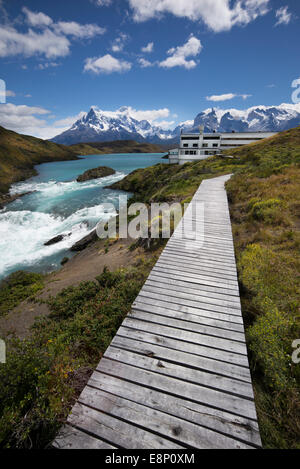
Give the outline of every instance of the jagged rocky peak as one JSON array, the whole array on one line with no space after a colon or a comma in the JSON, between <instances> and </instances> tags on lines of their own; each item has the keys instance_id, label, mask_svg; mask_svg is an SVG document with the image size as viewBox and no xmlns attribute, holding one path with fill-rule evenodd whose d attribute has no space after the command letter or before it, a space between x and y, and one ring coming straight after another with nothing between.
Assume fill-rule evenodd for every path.
<instances>
[{"instance_id":1,"label":"jagged rocky peak","mask_svg":"<svg viewBox=\"0 0 300 469\"><path fill-rule=\"evenodd\" d=\"M181 131L198 131L201 124L206 132L218 131L222 132L243 131L282 131L300 125L300 104L282 104L278 106L256 106L245 110L210 108L199 113L194 120L182 122L173 130L164 130L144 119L138 120L130 107L124 106L115 111L104 111L93 105L89 112L76 121L70 129L54 138L53 141L57 143L70 144L84 142L119 140L135 140L139 142L160 143L177 143Z\"/></svg>"}]
</instances>

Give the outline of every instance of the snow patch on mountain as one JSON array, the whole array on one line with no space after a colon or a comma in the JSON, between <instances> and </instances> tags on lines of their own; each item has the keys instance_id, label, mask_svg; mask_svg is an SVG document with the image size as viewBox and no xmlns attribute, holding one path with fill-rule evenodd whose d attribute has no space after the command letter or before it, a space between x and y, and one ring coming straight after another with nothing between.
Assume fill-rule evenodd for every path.
<instances>
[{"instance_id":1,"label":"snow patch on mountain","mask_svg":"<svg viewBox=\"0 0 300 469\"><path fill-rule=\"evenodd\" d=\"M70 144L84 142L106 141L131 139L139 142L162 143L171 143L178 142L178 137L182 131L198 131L200 126L204 126L205 132L217 131L221 132L266 131L282 131L300 125L300 103L296 104L284 103L278 106L255 106L244 110L212 108L207 109L199 113L194 120L189 120L179 123L175 129L165 129L165 125L160 126L154 119L150 121L142 117L148 117L147 111L136 111L130 107L125 106L115 111L105 111L93 106L88 113L76 121L70 129L52 139L57 143ZM161 119L167 110L157 111L159 120Z\"/></svg>"}]
</instances>

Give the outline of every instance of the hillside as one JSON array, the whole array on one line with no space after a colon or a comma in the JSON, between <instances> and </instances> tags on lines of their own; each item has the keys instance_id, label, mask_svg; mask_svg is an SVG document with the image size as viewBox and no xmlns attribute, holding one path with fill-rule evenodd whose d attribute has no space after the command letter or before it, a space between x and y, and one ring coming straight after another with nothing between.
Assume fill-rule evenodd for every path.
<instances>
[{"instance_id":1,"label":"hillside","mask_svg":"<svg viewBox=\"0 0 300 469\"><path fill-rule=\"evenodd\" d=\"M140 143L133 140L115 140L117 141L105 142L93 142L81 143L70 145L70 149L79 155L98 154L123 153L156 153L165 152L169 147L163 145L159 145L146 143Z\"/></svg>"},{"instance_id":2,"label":"hillside","mask_svg":"<svg viewBox=\"0 0 300 469\"><path fill-rule=\"evenodd\" d=\"M6 129L0 126L0 199L3 194L7 193L11 184L18 181L23 180L35 174L34 166L38 164L53 161L72 160L77 159L76 153L68 147L33 137L22 135Z\"/></svg>"}]
</instances>

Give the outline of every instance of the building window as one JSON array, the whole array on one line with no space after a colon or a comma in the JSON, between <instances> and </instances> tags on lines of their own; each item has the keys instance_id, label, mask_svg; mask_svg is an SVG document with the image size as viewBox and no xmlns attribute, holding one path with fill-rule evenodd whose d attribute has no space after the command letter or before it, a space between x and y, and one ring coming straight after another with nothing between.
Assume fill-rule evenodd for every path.
<instances>
[{"instance_id":1,"label":"building window","mask_svg":"<svg viewBox=\"0 0 300 469\"><path fill-rule=\"evenodd\" d=\"M198 144L193 144L194 149L195 148L198 148Z\"/></svg>"},{"instance_id":2,"label":"building window","mask_svg":"<svg viewBox=\"0 0 300 469\"><path fill-rule=\"evenodd\" d=\"M214 142L213 147L218 147L218 144L215 144Z\"/></svg>"},{"instance_id":3,"label":"building window","mask_svg":"<svg viewBox=\"0 0 300 469\"><path fill-rule=\"evenodd\" d=\"M184 141L190 140L188 141L193 140L199 140L199 137L195 136L190 136L192 137L181 137L181 140L186 140Z\"/></svg>"},{"instance_id":4,"label":"building window","mask_svg":"<svg viewBox=\"0 0 300 469\"><path fill-rule=\"evenodd\" d=\"M203 148L207 148L208 146L209 145L205 143L204 145L203 143Z\"/></svg>"},{"instance_id":5,"label":"building window","mask_svg":"<svg viewBox=\"0 0 300 469\"><path fill-rule=\"evenodd\" d=\"M185 148L188 148L188 144L183 144L184 149Z\"/></svg>"}]
</instances>

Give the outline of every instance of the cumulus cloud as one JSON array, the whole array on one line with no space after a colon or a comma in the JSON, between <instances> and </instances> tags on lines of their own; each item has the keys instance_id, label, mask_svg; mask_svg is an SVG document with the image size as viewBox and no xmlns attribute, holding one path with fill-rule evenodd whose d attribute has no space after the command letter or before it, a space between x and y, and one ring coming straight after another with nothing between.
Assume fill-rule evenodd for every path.
<instances>
[{"instance_id":1,"label":"cumulus cloud","mask_svg":"<svg viewBox=\"0 0 300 469\"><path fill-rule=\"evenodd\" d=\"M196 60L190 59L192 60L187 60L188 57L195 57L200 54L203 47L200 40L193 36L191 36L185 44L176 48L172 48L166 53L170 56L163 61L159 62L159 66L165 68L172 68L177 66L181 66L187 69L191 69L197 66Z\"/></svg>"},{"instance_id":2,"label":"cumulus cloud","mask_svg":"<svg viewBox=\"0 0 300 469\"><path fill-rule=\"evenodd\" d=\"M185 0L128 0L133 12L133 17L135 21L140 22L154 18L158 18L167 13L170 13L178 17L187 18L193 21L202 21L207 27L215 32L219 32L229 30L236 25L246 25L254 20L258 17L267 13L270 0L236 0L232 3L227 0L189 0L188 2Z\"/></svg>"},{"instance_id":3,"label":"cumulus cloud","mask_svg":"<svg viewBox=\"0 0 300 469\"><path fill-rule=\"evenodd\" d=\"M153 52L154 44L153 42L149 42L146 46L141 48L141 51L144 53L149 53Z\"/></svg>"},{"instance_id":4,"label":"cumulus cloud","mask_svg":"<svg viewBox=\"0 0 300 469\"><path fill-rule=\"evenodd\" d=\"M128 41L129 37L128 35L124 33L120 33L120 34L113 42L112 47L112 51L115 52L121 52L124 48L126 42Z\"/></svg>"},{"instance_id":5,"label":"cumulus cloud","mask_svg":"<svg viewBox=\"0 0 300 469\"><path fill-rule=\"evenodd\" d=\"M276 12L276 15L277 21L275 25L275 26L284 25L288 25L290 22L292 18L292 14L288 11L288 6L287 6L279 8Z\"/></svg>"},{"instance_id":6,"label":"cumulus cloud","mask_svg":"<svg viewBox=\"0 0 300 469\"><path fill-rule=\"evenodd\" d=\"M41 12L33 12L26 7L23 7L22 10L26 17L27 22L32 26L37 27L42 27L52 25L53 21L50 17L45 14Z\"/></svg>"},{"instance_id":7,"label":"cumulus cloud","mask_svg":"<svg viewBox=\"0 0 300 469\"><path fill-rule=\"evenodd\" d=\"M143 58L139 58L138 61L141 67L143 68L147 68L153 66L154 64L147 60Z\"/></svg>"},{"instance_id":8,"label":"cumulus cloud","mask_svg":"<svg viewBox=\"0 0 300 469\"><path fill-rule=\"evenodd\" d=\"M74 116L67 117L63 119L55 121L50 124L48 120L51 115L50 111L41 107L22 105L16 105L9 103L0 105L0 125L4 127L22 134L29 135L45 139L49 139L69 129L71 125L85 114L83 111Z\"/></svg>"},{"instance_id":9,"label":"cumulus cloud","mask_svg":"<svg viewBox=\"0 0 300 469\"><path fill-rule=\"evenodd\" d=\"M63 34L72 36L76 38L82 39L86 39L91 38L97 35L101 35L105 33L106 29L94 24L90 24L82 25L74 21L70 22L65 22L61 21L54 25L55 32Z\"/></svg>"},{"instance_id":10,"label":"cumulus cloud","mask_svg":"<svg viewBox=\"0 0 300 469\"><path fill-rule=\"evenodd\" d=\"M53 62L43 62L45 63L40 63L37 68L41 70L45 70L52 67L58 67L59 65L59 63Z\"/></svg>"},{"instance_id":11,"label":"cumulus cloud","mask_svg":"<svg viewBox=\"0 0 300 469\"><path fill-rule=\"evenodd\" d=\"M66 37L56 34L50 30L46 29L40 33L41 32L36 32L30 29L27 33L19 33L12 27L4 27L6 26L0 28L0 57L4 57L22 54L28 57L36 55L43 55L48 58L63 57L69 54L70 48L70 42Z\"/></svg>"},{"instance_id":12,"label":"cumulus cloud","mask_svg":"<svg viewBox=\"0 0 300 469\"><path fill-rule=\"evenodd\" d=\"M82 118L82 117L86 116L87 113L83 111L79 112L76 116L70 116L60 120L55 121L53 124L56 127L63 127L70 128L77 120Z\"/></svg>"},{"instance_id":13,"label":"cumulus cloud","mask_svg":"<svg viewBox=\"0 0 300 469\"><path fill-rule=\"evenodd\" d=\"M1 98L6 97L15 97L16 95L16 93L14 91L10 90L1 90L0 88L0 96Z\"/></svg>"},{"instance_id":14,"label":"cumulus cloud","mask_svg":"<svg viewBox=\"0 0 300 469\"><path fill-rule=\"evenodd\" d=\"M0 32L0 57L5 57L17 55L22 55L29 57L37 55L41 55L47 58L65 57L70 51L71 43L68 35L73 39L91 38L104 33L105 29L93 24L82 25L76 22L65 22L61 21L56 23L48 16L41 12L33 12L25 7L22 10L25 16L25 22L30 26L27 32L17 30L16 27L8 23L1 25Z\"/></svg>"},{"instance_id":15,"label":"cumulus cloud","mask_svg":"<svg viewBox=\"0 0 300 469\"><path fill-rule=\"evenodd\" d=\"M248 94L242 94L230 93L226 93L228 94L216 95L208 96L207 95L206 100L216 102L231 100L237 97L240 97L244 99L244 100L252 96Z\"/></svg>"},{"instance_id":16,"label":"cumulus cloud","mask_svg":"<svg viewBox=\"0 0 300 469\"><path fill-rule=\"evenodd\" d=\"M152 124L153 123L158 120L167 118L170 114L170 110L167 108L158 109L150 110L137 110L133 108L131 106L127 106L125 111L129 113L131 117L135 118L137 120L146 120Z\"/></svg>"},{"instance_id":17,"label":"cumulus cloud","mask_svg":"<svg viewBox=\"0 0 300 469\"><path fill-rule=\"evenodd\" d=\"M98 74L109 74L115 72L119 73L129 71L133 65L131 63L124 60L118 59L114 57L109 54L104 55L106 56L89 58L85 59L84 71L91 72Z\"/></svg>"},{"instance_id":18,"label":"cumulus cloud","mask_svg":"<svg viewBox=\"0 0 300 469\"><path fill-rule=\"evenodd\" d=\"M98 6L102 7L103 6L109 6L112 2L112 0L94 0L94 3Z\"/></svg>"}]
</instances>

